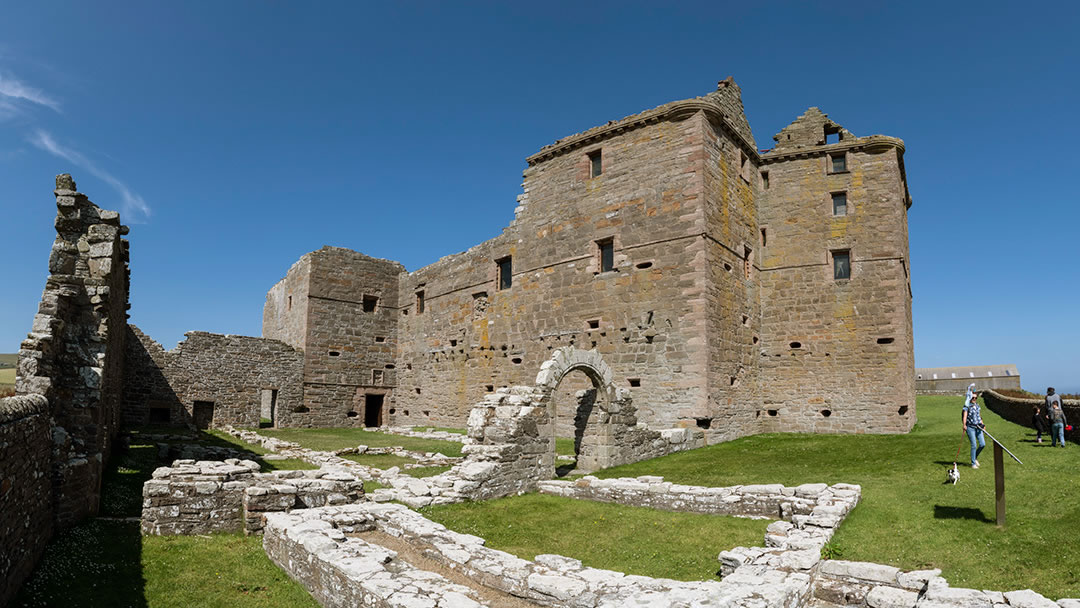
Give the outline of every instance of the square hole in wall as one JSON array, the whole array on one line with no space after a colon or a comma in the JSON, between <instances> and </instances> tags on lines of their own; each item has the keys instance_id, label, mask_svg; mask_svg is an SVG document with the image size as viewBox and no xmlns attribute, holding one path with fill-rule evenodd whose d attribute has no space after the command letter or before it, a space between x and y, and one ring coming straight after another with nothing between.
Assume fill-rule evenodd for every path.
<instances>
[{"instance_id":1,"label":"square hole in wall","mask_svg":"<svg viewBox=\"0 0 1080 608\"><path fill-rule=\"evenodd\" d=\"M628 380L629 386L634 387L640 387L641 385L641 379L639 378L628 378Z\"/></svg>"},{"instance_id":2,"label":"square hole in wall","mask_svg":"<svg viewBox=\"0 0 1080 608\"><path fill-rule=\"evenodd\" d=\"M366 294L364 294L362 298L362 306L363 312L368 313L372 313L376 311L377 306L379 298L377 296Z\"/></svg>"},{"instance_id":3,"label":"square hole in wall","mask_svg":"<svg viewBox=\"0 0 1080 608\"><path fill-rule=\"evenodd\" d=\"M586 321L587 328L591 330L595 330L600 328L600 319L594 319Z\"/></svg>"},{"instance_id":4,"label":"square hole in wall","mask_svg":"<svg viewBox=\"0 0 1080 608\"><path fill-rule=\"evenodd\" d=\"M375 343L383 343L386 341L386 337L382 336L376 336L374 339Z\"/></svg>"}]
</instances>

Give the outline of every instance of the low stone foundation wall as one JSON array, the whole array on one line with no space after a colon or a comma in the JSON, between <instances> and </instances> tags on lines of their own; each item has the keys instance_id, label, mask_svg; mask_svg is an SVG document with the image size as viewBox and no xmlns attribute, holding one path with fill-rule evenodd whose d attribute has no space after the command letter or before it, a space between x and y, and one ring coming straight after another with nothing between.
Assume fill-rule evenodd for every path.
<instances>
[{"instance_id":1,"label":"low stone foundation wall","mask_svg":"<svg viewBox=\"0 0 1080 608\"><path fill-rule=\"evenodd\" d=\"M48 401L41 394L0 398L0 606L6 604L33 570L53 533L52 487L50 481L52 430Z\"/></svg>"},{"instance_id":2,"label":"low stone foundation wall","mask_svg":"<svg viewBox=\"0 0 1080 608\"><path fill-rule=\"evenodd\" d=\"M142 533L149 535L181 535L244 531L249 534L261 532L265 513L356 502L363 500L363 481L343 471L330 469L260 473L258 464L252 461L231 459L223 462L181 460L155 471L152 479L143 485Z\"/></svg>"},{"instance_id":3,"label":"low stone foundation wall","mask_svg":"<svg viewBox=\"0 0 1080 608\"><path fill-rule=\"evenodd\" d=\"M990 410L1009 421L1030 428L1034 428L1032 421L1032 406L1039 405L1042 409L1045 401L1040 398L1027 399L1005 396L993 390L987 390L982 393L984 402ZM1067 441L1080 442L1080 400L1063 400L1063 410L1069 423L1075 428L1071 431L1065 431L1065 437Z\"/></svg>"},{"instance_id":4,"label":"low stone foundation wall","mask_svg":"<svg viewBox=\"0 0 1080 608\"><path fill-rule=\"evenodd\" d=\"M405 541L423 552L424 556L481 584L540 605L588 608L626 606L704 606L789 607L802 604L810 596L811 580L808 573L775 567L766 572L726 577L721 581L681 581L657 579L586 567L578 560L556 555L541 555L530 561L484 546L484 539L451 531L400 505L366 503L268 515L264 545L271 559L312 592L323 606L488 606L456 588L465 597L449 602L450 582L436 573L413 570L389 551L347 535L374 529ZM417 580L429 585L428 601L424 604ZM406 576L393 572L394 568L405 568Z\"/></svg>"},{"instance_id":5,"label":"low stone foundation wall","mask_svg":"<svg viewBox=\"0 0 1080 608\"><path fill-rule=\"evenodd\" d=\"M791 520L794 515L812 515L819 506L823 506L814 522L821 527L835 527L858 501L860 490L858 486L840 484L830 487L822 483L808 484L792 487L775 484L714 487L690 486L666 482L660 476L643 476L635 478L599 479L590 475L574 481L540 481L538 487L540 492L564 497L654 508L659 510ZM827 511L827 522L825 505L838 507Z\"/></svg>"}]
</instances>

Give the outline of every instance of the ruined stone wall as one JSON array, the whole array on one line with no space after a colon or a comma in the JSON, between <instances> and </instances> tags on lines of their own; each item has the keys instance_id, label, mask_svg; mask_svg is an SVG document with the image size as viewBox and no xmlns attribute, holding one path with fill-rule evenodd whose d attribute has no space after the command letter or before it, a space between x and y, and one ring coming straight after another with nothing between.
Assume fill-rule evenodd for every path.
<instances>
[{"instance_id":1,"label":"ruined stone wall","mask_svg":"<svg viewBox=\"0 0 1080 608\"><path fill-rule=\"evenodd\" d=\"M501 236L402 277L400 343L394 423L463 426L469 407L495 388L530 383L539 365L558 347L569 345L598 350L614 369L617 383L632 390L643 420L658 426L672 426L705 404L704 376L705 359L702 281L704 246L702 236L700 159L693 154L700 146L703 118L693 117L639 126L605 139L549 152L530 158L517 217ZM614 239L614 270L600 273L598 240ZM496 260L512 255L513 285L498 290ZM589 153L601 154L602 174L591 178ZM418 313L416 293L424 291L424 313Z\"/></svg>"},{"instance_id":2,"label":"ruined stone wall","mask_svg":"<svg viewBox=\"0 0 1080 608\"><path fill-rule=\"evenodd\" d=\"M128 232L116 212L100 209L77 190L72 176L64 174L56 178L57 234L49 259L49 275L30 334L20 347L15 391L20 395L37 394L47 398L53 420L53 493L55 518L60 528L69 526L98 510L102 470L119 424L126 333L125 329L128 291L128 242L121 237Z\"/></svg>"},{"instance_id":3,"label":"ruined stone wall","mask_svg":"<svg viewBox=\"0 0 1080 608\"><path fill-rule=\"evenodd\" d=\"M157 468L152 479L144 483L141 529L145 535L183 535L233 532L260 533L265 513L359 502L363 497L363 482L348 473L331 469L259 472L259 464L248 460L229 459L223 462L183 460L175 461L171 467Z\"/></svg>"},{"instance_id":4,"label":"ruined stone wall","mask_svg":"<svg viewBox=\"0 0 1080 608\"><path fill-rule=\"evenodd\" d=\"M398 340L398 280L404 269L399 263L373 258L342 248L325 247L311 254L304 373L305 407L308 411L294 414L292 424L296 426L362 426L365 420L366 395L382 395L384 400L383 410L389 409L392 392L396 384L396 347Z\"/></svg>"},{"instance_id":5,"label":"ruined stone wall","mask_svg":"<svg viewBox=\"0 0 1080 608\"><path fill-rule=\"evenodd\" d=\"M762 317L761 354L762 431L877 433L906 432L915 422L914 375L906 211L909 204L902 164L903 142L880 136L857 138L845 131L841 143L795 146L784 143L789 133L797 140L816 141L806 134L815 131L823 143L826 131L838 128L813 108L777 137L782 145L763 157L768 183L760 209L760 224L767 229L767 243L762 249L760 280ZM833 251L850 251L850 279L834 279ZM832 193L846 192L846 213L834 215ZM833 171L829 154L846 154L846 171Z\"/></svg>"},{"instance_id":6,"label":"ruined stone wall","mask_svg":"<svg viewBox=\"0 0 1080 608\"><path fill-rule=\"evenodd\" d=\"M124 418L127 424L138 425L154 422L189 426L209 424L216 427L231 425L253 427L259 424L261 403L264 390L277 390L275 423L279 426L295 426L295 409L303 403L302 381L303 353L277 340L189 331L184 341L171 351L166 351L136 327L130 326L132 339L128 346L129 367L125 382ZM195 401L213 403L213 417L208 420L195 420ZM168 420L156 416L154 409L168 410Z\"/></svg>"},{"instance_id":7,"label":"ruined stone wall","mask_svg":"<svg viewBox=\"0 0 1080 608\"><path fill-rule=\"evenodd\" d=\"M40 558L53 531L53 509L50 479L51 468L52 426L47 399L40 395L27 395L0 399L0 605L5 605L14 595L23 581L29 576Z\"/></svg>"},{"instance_id":8,"label":"ruined stone wall","mask_svg":"<svg viewBox=\"0 0 1080 608\"><path fill-rule=\"evenodd\" d=\"M310 253L301 257L289 270L285 277L268 292L263 312L262 337L279 340L297 349L304 350L307 336L308 300L310 281L311 259L314 253Z\"/></svg>"}]
</instances>

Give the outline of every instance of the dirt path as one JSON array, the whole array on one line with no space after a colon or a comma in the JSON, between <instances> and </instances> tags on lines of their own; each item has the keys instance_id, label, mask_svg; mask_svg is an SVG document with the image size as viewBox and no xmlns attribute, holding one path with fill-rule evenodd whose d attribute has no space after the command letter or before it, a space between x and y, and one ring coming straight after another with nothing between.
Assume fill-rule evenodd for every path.
<instances>
[{"instance_id":1,"label":"dirt path","mask_svg":"<svg viewBox=\"0 0 1080 608\"><path fill-rule=\"evenodd\" d=\"M489 606L501 608L534 608L541 605L477 583L460 572L449 568L434 560L425 556L414 546L400 539L378 531L370 531L354 535L368 542L390 549L398 554L398 558L417 568L439 574L453 583L468 587L476 593L475 598Z\"/></svg>"}]
</instances>

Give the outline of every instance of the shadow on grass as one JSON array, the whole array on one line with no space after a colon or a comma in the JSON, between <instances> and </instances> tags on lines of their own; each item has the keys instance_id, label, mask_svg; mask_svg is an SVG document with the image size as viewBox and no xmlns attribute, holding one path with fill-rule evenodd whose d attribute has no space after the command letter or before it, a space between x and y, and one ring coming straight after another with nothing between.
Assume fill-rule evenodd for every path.
<instances>
[{"instance_id":1,"label":"shadow on grass","mask_svg":"<svg viewBox=\"0 0 1080 608\"><path fill-rule=\"evenodd\" d=\"M996 521L986 516L982 510L968 507L957 507L941 505L934 505L934 517L937 519L966 519L988 523L996 523Z\"/></svg>"}]
</instances>

